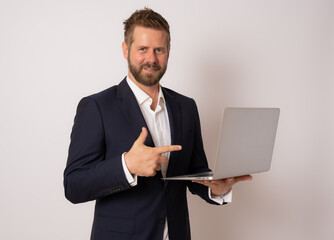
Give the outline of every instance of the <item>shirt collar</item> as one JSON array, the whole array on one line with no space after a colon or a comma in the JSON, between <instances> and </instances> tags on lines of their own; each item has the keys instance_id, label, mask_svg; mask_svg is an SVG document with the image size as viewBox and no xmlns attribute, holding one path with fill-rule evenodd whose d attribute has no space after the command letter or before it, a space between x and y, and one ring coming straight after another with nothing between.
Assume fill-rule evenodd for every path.
<instances>
[{"instance_id":1,"label":"shirt collar","mask_svg":"<svg viewBox=\"0 0 334 240\"><path fill-rule=\"evenodd\" d=\"M141 89L127 76L126 80L130 88L134 94L139 105L141 105L148 101L149 101L151 105L152 101L152 100L150 96L148 95ZM160 83L159 85L159 90L158 101L158 105L160 105L161 106L165 104L165 100L162 89Z\"/></svg>"}]
</instances>

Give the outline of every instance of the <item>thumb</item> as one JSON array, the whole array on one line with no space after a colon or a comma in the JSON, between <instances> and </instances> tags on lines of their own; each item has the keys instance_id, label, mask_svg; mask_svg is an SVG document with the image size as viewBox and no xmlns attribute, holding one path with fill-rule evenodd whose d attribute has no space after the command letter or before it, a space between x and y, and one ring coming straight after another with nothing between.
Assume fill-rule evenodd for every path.
<instances>
[{"instance_id":1,"label":"thumb","mask_svg":"<svg viewBox=\"0 0 334 240\"><path fill-rule=\"evenodd\" d=\"M142 127L142 130L139 136L136 141L137 144L143 144L143 146L147 137L148 133L147 129L144 127Z\"/></svg>"}]
</instances>

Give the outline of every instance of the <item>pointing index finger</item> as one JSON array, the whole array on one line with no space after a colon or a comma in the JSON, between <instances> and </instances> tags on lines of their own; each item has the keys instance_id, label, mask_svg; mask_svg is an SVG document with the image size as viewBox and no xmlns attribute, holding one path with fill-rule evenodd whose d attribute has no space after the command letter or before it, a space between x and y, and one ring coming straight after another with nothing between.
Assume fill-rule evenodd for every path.
<instances>
[{"instance_id":1,"label":"pointing index finger","mask_svg":"<svg viewBox=\"0 0 334 240\"><path fill-rule=\"evenodd\" d=\"M158 153L161 154L169 152L178 151L182 149L183 148L179 145L166 145L168 146L163 146L157 147L155 148Z\"/></svg>"}]
</instances>

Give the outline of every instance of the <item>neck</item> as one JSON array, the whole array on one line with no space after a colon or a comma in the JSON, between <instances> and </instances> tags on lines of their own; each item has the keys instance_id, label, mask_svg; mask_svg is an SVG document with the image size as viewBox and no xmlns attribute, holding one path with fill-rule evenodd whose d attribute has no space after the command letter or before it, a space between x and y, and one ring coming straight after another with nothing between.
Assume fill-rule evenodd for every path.
<instances>
[{"instance_id":1,"label":"neck","mask_svg":"<svg viewBox=\"0 0 334 240\"><path fill-rule=\"evenodd\" d=\"M158 103L159 89L159 83L156 84L152 86L146 86L140 83L136 80L135 79L132 75L132 74L127 75L129 76L130 80L134 83L149 96L152 100L151 109L154 111Z\"/></svg>"}]
</instances>

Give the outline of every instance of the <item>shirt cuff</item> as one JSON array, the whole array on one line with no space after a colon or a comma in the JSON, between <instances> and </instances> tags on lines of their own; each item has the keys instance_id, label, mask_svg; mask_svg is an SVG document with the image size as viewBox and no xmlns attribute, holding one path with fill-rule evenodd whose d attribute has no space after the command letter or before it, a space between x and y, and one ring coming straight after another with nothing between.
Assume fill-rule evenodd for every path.
<instances>
[{"instance_id":1,"label":"shirt cuff","mask_svg":"<svg viewBox=\"0 0 334 240\"><path fill-rule=\"evenodd\" d=\"M123 153L121 159L122 157L122 164L123 170L125 174L127 180L131 187L132 186L136 186L137 184L137 175L132 175L129 171L127 167L125 162L124 155L126 153Z\"/></svg>"},{"instance_id":2,"label":"shirt cuff","mask_svg":"<svg viewBox=\"0 0 334 240\"><path fill-rule=\"evenodd\" d=\"M211 190L212 189L208 188L208 195L210 199L221 205L225 203L229 203L232 202L232 190L225 194L218 196L211 196Z\"/></svg>"}]
</instances>

